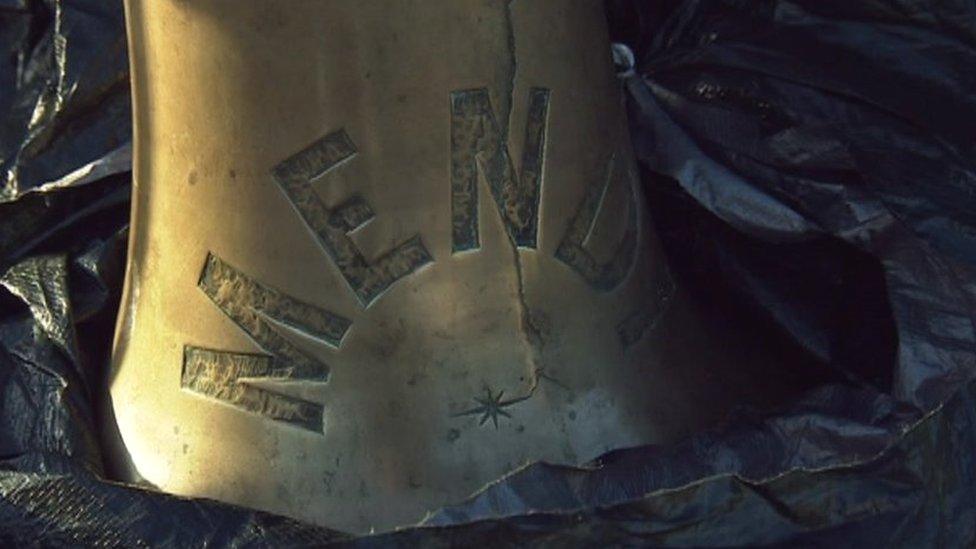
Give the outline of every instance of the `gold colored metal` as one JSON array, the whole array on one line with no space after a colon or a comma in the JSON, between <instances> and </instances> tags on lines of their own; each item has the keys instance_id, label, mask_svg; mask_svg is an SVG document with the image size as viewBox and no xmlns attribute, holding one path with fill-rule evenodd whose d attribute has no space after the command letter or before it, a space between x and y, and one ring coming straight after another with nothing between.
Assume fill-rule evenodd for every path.
<instances>
[{"instance_id":1,"label":"gold colored metal","mask_svg":"<svg viewBox=\"0 0 976 549\"><path fill-rule=\"evenodd\" d=\"M707 364L726 350L713 348L668 273L645 212L598 0L127 0L135 117L135 194L126 295L116 340L111 395L129 479L144 479L169 492L216 498L353 531L415 523L429 510L463 499L486 483L531 460L578 464L616 447L671 440L714 419L733 400L695 388L710 379Z\"/></svg>"}]
</instances>

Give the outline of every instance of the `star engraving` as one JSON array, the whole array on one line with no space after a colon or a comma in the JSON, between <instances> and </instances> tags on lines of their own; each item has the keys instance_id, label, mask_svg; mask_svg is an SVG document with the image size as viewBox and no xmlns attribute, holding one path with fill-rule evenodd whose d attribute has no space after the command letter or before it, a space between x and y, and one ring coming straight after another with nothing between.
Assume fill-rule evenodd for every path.
<instances>
[{"instance_id":1,"label":"star engraving","mask_svg":"<svg viewBox=\"0 0 976 549\"><path fill-rule=\"evenodd\" d=\"M506 400L501 400L504 395L503 389L496 394L489 387L485 387L485 397L475 397L474 400L480 405L455 415L457 416L467 416L480 415L479 426L482 426L490 419L497 430L499 426L498 421L499 416L512 417L505 409L511 406L527 399L527 397L523 397Z\"/></svg>"}]
</instances>

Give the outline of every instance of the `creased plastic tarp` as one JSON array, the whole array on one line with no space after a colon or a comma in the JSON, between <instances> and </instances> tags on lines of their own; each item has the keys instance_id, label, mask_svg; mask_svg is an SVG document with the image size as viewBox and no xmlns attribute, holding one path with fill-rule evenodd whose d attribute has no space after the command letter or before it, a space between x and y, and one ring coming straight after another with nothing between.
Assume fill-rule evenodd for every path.
<instances>
[{"instance_id":1,"label":"creased plastic tarp","mask_svg":"<svg viewBox=\"0 0 976 549\"><path fill-rule=\"evenodd\" d=\"M719 428L674 446L618 450L581 469L534 464L494 483L468 501L436 512L422 526L373 537L354 538L265 514L206 501L178 498L105 481L95 419L124 262L129 120L121 10L117 1L0 0L0 46L7 55L0 69L0 162L4 179L0 203L0 543L11 544L155 546L342 545L362 546L519 545L821 546L964 547L976 546L976 307L976 4L962 1L863 0L607 2L613 36L635 52L636 66L622 68L635 146L644 169L651 211L677 274L689 290L771 344L796 349L797 358L768 366L821 381L794 404L766 415L741 409Z\"/></svg>"},{"instance_id":2,"label":"creased plastic tarp","mask_svg":"<svg viewBox=\"0 0 976 549\"><path fill-rule=\"evenodd\" d=\"M117 1L95 0L0 0L0 50L5 55L0 71L0 162L0 203L7 202L31 191L79 185L128 170L131 155L129 130L131 115L122 10Z\"/></svg>"}]
</instances>

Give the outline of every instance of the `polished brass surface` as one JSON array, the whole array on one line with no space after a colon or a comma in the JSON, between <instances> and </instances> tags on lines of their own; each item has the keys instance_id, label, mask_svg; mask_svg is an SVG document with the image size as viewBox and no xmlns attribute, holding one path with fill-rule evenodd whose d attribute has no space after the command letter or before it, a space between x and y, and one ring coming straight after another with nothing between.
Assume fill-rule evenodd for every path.
<instances>
[{"instance_id":1,"label":"polished brass surface","mask_svg":"<svg viewBox=\"0 0 976 549\"><path fill-rule=\"evenodd\" d=\"M715 348L668 272L646 213L609 55L602 5L599 0L127 0L134 97L136 184L127 284L115 347L111 396L129 479L145 479L167 491L215 498L350 530L384 529L417 521L429 510L460 499L529 460L579 464L615 447L669 440L708 423L737 398L735 372L717 379L707 366L729 349Z\"/></svg>"}]
</instances>

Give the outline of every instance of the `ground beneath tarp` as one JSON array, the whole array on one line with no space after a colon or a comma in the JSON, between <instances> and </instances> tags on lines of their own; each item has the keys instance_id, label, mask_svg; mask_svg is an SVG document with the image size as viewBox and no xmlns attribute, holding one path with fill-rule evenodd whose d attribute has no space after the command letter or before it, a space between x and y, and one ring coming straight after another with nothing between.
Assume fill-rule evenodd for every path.
<instances>
[{"instance_id":1,"label":"ground beneath tarp","mask_svg":"<svg viewBox=\"0 0 976 549\"><path fill-rule=\"evenodd\" d=\"M697 546L750 545L972 547L976 542L976 227L976 5L962 1L866 0L607 2L612 32L636 54L636 66L622 68L635 146L644 167L650 206L676 274L712 314L737 319L745 337L767 341L781 359L769 372L805 380L810 391L773 414L741 409L718 428L676 446L619 450L582 469L535 464L497 482L469 501L431 515L424 527L358 539L250 510L107 483L96 431L99 387L104 374L122 278L129 193L129 104L121 5L115 0L0 0L0 220L0 541L6 544L162 546L294 544L417 545L611 544Z\"/></svg>"}]
</instances>

